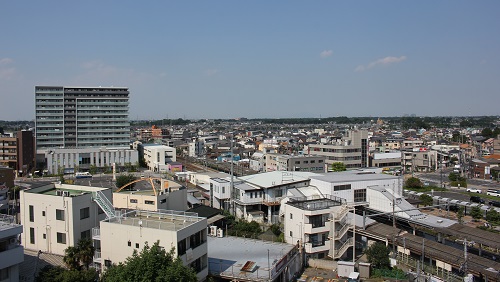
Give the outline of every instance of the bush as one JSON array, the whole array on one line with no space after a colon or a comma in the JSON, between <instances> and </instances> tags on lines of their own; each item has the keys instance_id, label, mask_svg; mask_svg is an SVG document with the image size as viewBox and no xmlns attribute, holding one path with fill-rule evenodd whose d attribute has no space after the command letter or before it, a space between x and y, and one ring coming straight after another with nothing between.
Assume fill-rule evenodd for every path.
<instances>
[{"instance_id":1,"label":"bush","mask_svg":"<svg viewBox=\"0 0 500 282\"><path fill-rule=\"evenodd\" d=\"M422 183L419 178L414 177L410 177L406 182L406 187L411 188L422 188Z\"/></svg>"},{"instance_id":2,"label":"bush","mask_svg":"<svg viewBox=\"0 0 500 282\"><path fill-rule=\"evenodd\" d=\"M280 226L278 224L275 224L271 225L270 229L273 234L277 236L278 236L282 233L281 230Z\"/></svg>"}]
</instances>

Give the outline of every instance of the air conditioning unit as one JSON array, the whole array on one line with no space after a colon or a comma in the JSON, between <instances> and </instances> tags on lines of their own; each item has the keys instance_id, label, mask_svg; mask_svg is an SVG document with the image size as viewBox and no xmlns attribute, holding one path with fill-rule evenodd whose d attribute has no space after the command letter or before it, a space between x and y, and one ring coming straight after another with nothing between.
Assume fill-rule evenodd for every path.
<instances>
[{"instance_id":1,"label":"air conditioning unit","mask_svg":"<svg viewBox=\"0 0 500 282\"><path fill-rule=\"evenodd\" d=\"M68 191L63 191L63 196L68 197L70 196L70 192Z\"/></svg>"},{"instance_id":2,"label":"air conditioning unit","mask_svg":"<svg viewBox=\"0 0 500 282\"><path fill-rule=\"evenodd\" d=\"M63 195L63 191L59 190L56 190L56 195L58 196L62 196Z\"/></svg>"},{"instance_id":3,"label":"air conditioning unit","mask_svg":"<svg viewBox=\"0 0 500 282\"><path fill-rule=\"evenodd\" d=\"M210 236L215 236L213 237L217 236L217 226L210 226Z\"/></svg>"},{"instance_id":4,"label":"air conditioning unit","mask_svg":"<svg viewBox=\"0 0 500 282\"><path fill-rule=\"evenodd\" d=\"M222 238L223 236L223 229L219 228L217 231L217 237Z\"/></svg>"}]
</instances>

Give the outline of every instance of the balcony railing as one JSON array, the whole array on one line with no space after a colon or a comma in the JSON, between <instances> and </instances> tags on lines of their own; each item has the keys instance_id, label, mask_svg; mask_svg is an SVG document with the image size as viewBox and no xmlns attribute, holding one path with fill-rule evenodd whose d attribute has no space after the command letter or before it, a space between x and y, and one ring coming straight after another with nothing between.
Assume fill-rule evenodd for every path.
<instances>
[{"instance_id":1,"label":"balcony railing","mask_svg":"<svg viewBox=\"0 0 500 282\"><path fill-rule=\"evenodd\" d=\"M100 240L100 228L92 228L92 239L95 240Z\"/></svg>"},{"instance_id":2,"label":"balcony railing","mask_svg":"<svg viewBox=\"0 0 500 282\"><path fill-rule=\"evenodd\" d=\"M101 263L101 252L99 251L95 251L94 254L93 261L96 263Z\"/></svg>"}]
</instances>

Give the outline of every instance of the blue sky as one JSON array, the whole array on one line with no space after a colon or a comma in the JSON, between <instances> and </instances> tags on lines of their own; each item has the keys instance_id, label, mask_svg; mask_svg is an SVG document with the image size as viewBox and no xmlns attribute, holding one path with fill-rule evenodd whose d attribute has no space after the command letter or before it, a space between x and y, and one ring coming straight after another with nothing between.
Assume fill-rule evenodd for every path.
<instances>
[{"instance_id":1,"label":"blue sky","mask_svg":"<svg viewBox=\"0 0 500 282\"><path fill-rule=\"evenodd\" d=\"M500 115L500 1L453 1L0 1L0 119L17 120L34 118L34 85L92 86L125 86L130 88L130 119L173 118L211 118L260 117L399 116L405 114L432 116L455 115Z\"/></svg>"}]
</instances>

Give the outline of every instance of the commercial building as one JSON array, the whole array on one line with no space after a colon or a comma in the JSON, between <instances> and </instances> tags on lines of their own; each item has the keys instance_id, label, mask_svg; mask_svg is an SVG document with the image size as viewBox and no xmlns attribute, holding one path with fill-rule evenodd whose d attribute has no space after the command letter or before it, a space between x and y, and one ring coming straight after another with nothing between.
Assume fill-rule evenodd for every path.
<instances>
[{"instance_id":1,"label":"commercial building","mask_svg":"<svg viewBox=\"0 0 500 282\"><path fill-rule=\"evenodd\" d=\"M97 168L111 168L114 163L117 169L128 165L136 165L139 161L139 153L135 150L127 148L66 148L62 149L56 148L45 150L40 150L44 153L38 155L43 157L44 168L48 171L49 174L57 174L60 170L64 170L68 173L72 173L77 170L80 171L88 171L93 165Z\"/></svg>"},{"instance_id":2,"label":"commercial building","mask_svg":"<svg viewBox=\"0 0 500 282\"><path fill-rule=\"evenodd\" d=\"M265 155L265 159L266 163L265 167L268 172L273 171L300 171L321 172L325 172L325 164L326 156L306 155L289 155L269 153Z\"/></svg>"},{"instance_id":3,"label":"commercial building","mask_svg":"<svg viewBox=\"0 0 500 282\"><path fill-rule=\"evenodd\" d=\"M153 188L150 190L129 191L125 189L113 193L113 205L115 209L124 209L129 210L131 209L153 211L164 210L171 210L184 211L188 209L187 200L187 189L178 183L165 179L161 179L160 183L161 187L160 189ZM149 181L158 181L158 179L152 179Z\"/></svg>"},{"instance_id":4,"label":"commercial building","mask_svg":"<svg viewBox=\"0 0 500 282\"><path fill-rule=\"evenodd\" d=\"M103 220L106 216L105 212L109 212L108 208L101 208L97 201L104 198L111 199L111 189L85 186L57 184L48 184L48 185L20 191L20 208L21 218L25 231L22 235L22 244L26 249L37 250L48 253L64 255L64 251L67 247L76 245L81 238L90 238L92 228L99 226L99 221Z\"/></svg>"},{"instance_id":5,"label":"commercial building","mask_svg":"<svg viewBox=\"0 0 500 282\"><path fill-rule=\"evenodd\" d=\"M162 145L154 144L140 144L138 148L139 148L139 154L144 157L144 160L149 170L156 172L166 172L168 163L176 162L176 148Z\"/></svg>"},{"instance_id":6,"label":"commercial building","mask_svg":"<svg viewBox=\"0 0 500 282\"><path fill-rule=\"evenodd\" d=\"M346 135L340 138L333 139L320 144L310 144L308 148L308 154L314 155L325 156L327 165L337 162L343 162L347 169L368 167L368 151L369 147L368 140L368 130L351 130L346 132Z\"/></svg>"},{"instance_id":7,"label":"commercial building","mask_svg":"<svg viewBox=\"0 0 500 282\"><path fill-rule=\"evenodd\" d=\"M14 187L14 174L13 169L5 167L0 167L0 210L5 210L8 208L9 198L9 188Z\"/></svg>"},{"instance_id":8,"label":"commercial building","mask_svg":"<svg viewBox=\"0 0 500 282\"><path fill-rule=\"evenodd\" d=\"M35 110L36 146L37 150L41 149L58 148L119 147L129 147L130 139L129 106L129 92L127 87L76 87L54 86L35 86Z\"/></svg>"},{"instance_id":9,"label":"commercial building","mask_svg":"<svg viewBox=\"0 0 500 282\"><path fill-rule=\"evenodd\" d=\"M23 231L23 226L14 223L14 217L0 214L0 281L5 282L3 281L15 282L19 281L19 266L24 260L24 250L19 241L18 238Z\"/></svg>"},{"instance_id":10,"label":"commercial building","mask_svg":"<svg viewBox=\"0 0 500 282\"><path fill-rule=\"evenodd\" d=\"M16 170L17 175L26 175L34 168L35 160L35 139L32 131L23 130L15 132L14 136L0 136L0 166L6 166Z\"/></svg>"},{"instance_id":11,"label":"commercial building","mask_svg":"<svg viewBox=\"0 0 500 282\"><path fill-rule=\"evenodd\" d=\"M134 210L116 217L110 218L100 222L100 228L93 229L93 239L100 242L95 244L102 246L96 252L94 258L94 262L98 268L104 268L120 262L124 262L126 258L132 256L135 251L141 251L147 242L150 247L156 242L167 251L174 249L174 257L179 257L182 261L184 265L192 267L196 272L199 281L204 281L208 275L207 238L207 219L200 217L193 213L174 211L167 211L155 212Z\"/></svg>"}]
</instances>

